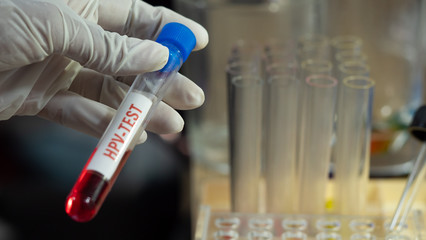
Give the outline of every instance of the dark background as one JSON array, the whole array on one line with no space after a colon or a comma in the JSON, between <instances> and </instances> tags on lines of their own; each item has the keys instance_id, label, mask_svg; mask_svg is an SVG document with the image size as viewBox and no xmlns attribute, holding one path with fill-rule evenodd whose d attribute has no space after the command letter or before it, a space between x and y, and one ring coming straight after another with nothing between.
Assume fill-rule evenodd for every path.
<instances>
[{"instance_id":1,"label":"dark background","mask_svg":"<svg viewBox=\"0 0 426 240\"><path fill-rule=\"evenodd\" d=\"M0 240L43 239L138 239L175 240L191 238L190 230L191 222L189 208L189 158L182 153L185 145L184 134L171 141L150 133L147 142L137 146L127 162L99 213L90 223L76 223L65 214L65 199L98 141L97 139L36 117L14 117L6 121L0 121ZM146 1L156 6L162 5L174 10L171 1Z\"/></svg>"}]
</instances>

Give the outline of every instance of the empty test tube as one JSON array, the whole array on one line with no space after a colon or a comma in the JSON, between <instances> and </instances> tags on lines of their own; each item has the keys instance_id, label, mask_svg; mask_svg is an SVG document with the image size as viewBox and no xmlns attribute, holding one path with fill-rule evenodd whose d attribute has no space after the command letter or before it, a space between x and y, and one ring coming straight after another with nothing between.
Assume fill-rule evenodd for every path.
<instances>
[{"instance_id":1,"label":"empty test tube","mask_svg":"<svg viewBox=\"0 0 426 240\"><path fill-rule=\"evenodd\" d=\"M359 52L362 50L363 42L361 38L356 36L346 35L341 35L343 36L338 36L334 37L331 41L332 51L333 51L333 55L337 54L338 52L345 51Z\"/></svg>"},{"instance_id":2,"label":"empty test tube","mask_svg":"<svg viewBox=\"0 0 426 240\"><path fill-rule=\"evenodd\" d=\"M230 93L232 78L240 76L251 76L260 78L263 76L262 55L262 50L260 46L257 42L240 40L235 43L232 48L226 67L226 75L228 94L228 103L230 99Z\"/></svg>"},{"instance_id":3,"label":"empty test tube","mask_svg":"<svg viewBox=\"0 0 426 240\"><path fill-rule=\"evenodd\" d=\"M254 41L250 41L240 40L233 45L231 49L231 53L228 59L228 63L237 62L241 62L260 63L262 59L262 50L261 46L258 42Z\"/></svg>"},{"instance_id":4,"label":"empty test tube","mask_svg":"<svg viewBox=\"0 0 426 240\"><path fill-rule=\"evenodd\" d=\"M231 187L231 197L232 211L241 212L249 212L254 213L258 211L258 203L259 181L261 169L260 161L261 147L261 131L262 109L262 98L263 84L260 78L252 76L237 76L232 79L231 83L229 107L230 139L230 147Z\"/></svg>"},{"instance_id":5,"label":"empty test tube","mask_svg":"<svg viewBox=\"0 0 426 240\"><path fill-rule=\"evenodd\" d=\"M297 47L295 42L290 40L286 41L284 41L280 39L269 39L265 44L264 51L266 56L271 55L294 55Z\"/></svg>"},{"instance_id":6,"label":"empty test tube","mask_svg":"<svg viewBox=\"0 0 426 240\"><path fill-rule=\"evenodd\" d=\"M297 77L299 70L298 64L294 56L292 55L278 54L274 54L276 55L269 55L265 56L265 71L266 78L267 78L274 75L287 75L292 76L297 78Z\"/></svg>"},{"instance_id":7,"label":"empty test tube","mask_svg":"<svg viewBox=\"0 0 426 240\"><path fill-rule=\"evenodd\" d=\"M308 76L320 74L321 75L331 75L332 73L333 65L330 61L322 59L307 59L301 63L301 70L300 72L301 76L300 80L305 81Z\"/></svg>"},{"instance_id":8,"label":"empty test tube","mask_svg":"<svg viewBox=\"0 0 426 240\"><path fill-rule=\"evenodd\" d=\"M329 40L327 36L319 34L308 34L299 38L298 43L298 47L299 49L304 47L307 46L328 46L329 44Z\"/></svg>"},{"instance_id":9,"label":"empty test tube","mask_svg":"<svg viewBox=\"0 0 426 240\"><path fill-rule=\"evenodd\" d=\"M314 45L306 45L302 47L301 47L298 52L298 57L299 61L303 61L309 59L322 59L326 60L329 59L330 51L329 46L327 45L318 45L320 46Z\"/></svg>"},{"instance_id":10,"label":"empty test tube","mask_svg":"<svg viewBox=\"0 0 426 240\"><path fill-rule=\"evenodd\" d=\"M412 170L407 180L406 185L404 189L392 219L389 227L389 231L399 231L403 229L411 209L413 203L417 195L420 186L423 182L426 174L426 106L422 106L417 110L411 123L409 129L412 136L423 143L414 163Z\"/></svg>"},{"instance_id":11,"label":"empty test tube","mask_svg":"<svg viewBox=\"0 0 426 240\"><path fill-rule=\"evenodd\" d=\"M268 98L266 116L266 148L265 159L266 199L266 211L272 213L291 213L295 212L295 204L297 200L296 176L297 136L298 115L299 107L298 103L299 89L300 82L294 76L288 75L272 75L267 82L267 94Z\"/></svg>"},{"instance_id":12,"label":"empty test tube","mask_svg":"<svg viewBox=\"0 0 426 240\"><path fill-rule=\"evenodd\" d=\"M367 183L369 175L370 143L373 94L375 84L373 80L367 77L361 76L352 76L344 78L339 90L337 108L337 119L336 142L334 146L334 158L335 170L334 174L335 184L335 200L336 210L338 214L351 215L356 215L361 214L365 200Z\"/></svg>"},{"instance_id":13,"label":"empty test tube","mask_svg":"<svg viewBox=\"0 0 426 240\"><path fill-rule=\"evenodd\" d=\"M358 61L345 61L347 62L343 62L338 65L338 76L340 81L343 81L346 77L353 76L363 76L368 77L370 73L370 69L368 65L364 62Z\"/></svg>"},{"instance_id":14,"label":"empty test tube","mask_svg":"<svg viewBox=\"0 0 426 240\"><path fill-rule=\"evenodd\" d=\"M299 198L299 212L311 214L322 214L325 208L325 197L326 185L328 181L329 165L331 153L333 130L333 121L335 114L335 107L337 88L337 80L329 75L312 75L306 78L303 95L302 120L301 135L299 153L298 177L300 180L299 189L300 193Z\"/></svg>"},{"instance_id":15,"label":"empty test tube","mask_svg":"<svg viewBox=\"0 0 426 240\"><path fill-rule=\"evenodd\" d=\"M360 51L356 51L356 52L350 50L346 50L344 51L340 51L335 54L335 60L340 63L345 62L351 61L362 62L366 63L368 59L367 55Z\"/></svg>"},{"instance_id":16,"label":"empty test tube","mask_svg":"<svg viewBox=\"0 0 426 240\"><path fill-rule=\"evenodd\" d=\"M329 58L330 50L329 41L327 37L323 35L305 35L299 39L297 52L299 61L302 62L308 59L323 59L325 60Z\"/></svg>"}]
</instances>

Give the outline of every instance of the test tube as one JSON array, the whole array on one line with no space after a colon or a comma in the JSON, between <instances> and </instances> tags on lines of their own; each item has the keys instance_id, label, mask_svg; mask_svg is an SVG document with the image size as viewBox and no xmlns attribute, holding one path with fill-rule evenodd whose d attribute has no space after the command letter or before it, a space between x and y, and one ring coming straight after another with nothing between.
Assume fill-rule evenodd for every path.
<instances>
[{"instance_id":1,"label":"test tube","mask_svg":"<svg viewBox=\"0 0 426 240\"><path fill-rule=\"evenodd\" d=\"M262 50L261 46L258 42L254 41L251 41L239 40L232 46L231 51L231 53L228 59L228 63L239 62L241 62L260 63L262 55Z\"/></svg>"},{"instance_id":2,"label":"test tube","mask_svg":"<svg viewBox=\"0 0 426 240\"><path fill-rule=\"evenodd\" d=\"M157 42L169 48L169 58L167 64L159 71L138 75L129 90L127 94L100 140L85 166L67 198L65 209L67 214L74 220L80 222L87 222L94 218L98 212L131 152L136 144L136 140L138 139L145 128L156 107L164 95L167 88L173 80L177 72L194 47L196 42L194 34L184 25L177 23L168 23L163 28L157 39Z\"/></svg>"},{"instance_id":3,"label":"test tube","mask_svg":"<svg viewBox=\"0 0 426 240\"><path fill-rule=\"evenodd\" d=\"M341 51L336 53L335 56L335 60L340 63L344 62L353 61L362 62L366 63L368 59L367 55L360 51L355 52L350 50L344 50L346 51Z\"/></svg>"},{"instance_id":4,"label":"test tube","mask_svg":"<svg viewBox=\"0 0 426 240\"><path fill-rule=\"evenodd\" d=\"M357 61L347 61L339 64L338 68L338 72L339 80L343 81L346 77L353 76L363 76L368 77L370 72L370 68L369 67L365 62Z\"/></svg>"},{"instance_id":5,"label":"test tube","mask_svg":"<svg viewBox=\"0 0 426 240\"><path fill-rule=\"evenodd\" d=\"M297 47L295 42L292 40L287 40L285 41L281 39L268 39L265 44L264 51L266 55L284 54L285 55L294 54L295 51Z\"/></svg>"},{"instance_id":6,"label":"test tube","mask_svg":"<svg viewBox=\"0 0 426 240\"><path fill-rule=\"evenodd\" d=\"M255 213L258 211L259 185L259 181L261 169L260 161L261 153L261 140L262 100L263 83L259 77L250 75L248 76L238 76L232 79L231 83L229 109L230 119L230 144L231 190L231 199L232 211L250 213Z\"/></svg>"},{"instance_id":7,"label":"test tube","mask_svg":"<svg viewBox=\"0 0 426 240\"><path fill-rule=\"evenodd\" d=\"M329 59L329 54L330 56L329 50L329 46L327 45L318 45L320 46L314 45L306 45L299 49L298 56L300 61L303 61L309 59L321 59L325 60Z\"/></svg>"},{"instance_id":8,"label":"test tube","mask_svg":"<svg viewBox=\"0 0 426 240\"><path fill-rule=\"evenodd\" d=\"M298 50L298 57L300 62L301 62L308 59L322 59L327 60L329 57L329 52L330 48L329 45L329 41L327 37L323 35L305 35L299 39Z\"/></svg>"},{"instance_id":9,"label":"test tube","mask_svg":"<svg viewBox=\"0 0 426 240\"><path fill-rule=\"evenodd\" d=\"M402 231L406 225L406 221L418 192L421 185L424 181L424 178L426 174L426 106L421 106L416 112L410 125L409 130L412 136L419 140L422 144L413 166L412 171L409 176L398 204L389 226L389 231Z\"/></svg>"},{"instance_id":10,"label":"test tube","mask_svg":"<svg viewBox=\"0 0 426 240\"><path fill-rule=\"evenodd\" d=\"M296 175L297 127L299 106L298 104L299 86L300 82L293 76L289 75L273 75L267 80L268 97L267 122L265 125L267 129L266 138L265 170L266 188L266 211L272 213L294 213L297 200Z\"/></svg>"},{"instance_id":11,"label":"test tube","mask_svg":"<svg viewBox=\"0 0 426 240\"><path fill-rule=\"evenodd\" d=\"M328 180L329 166L331 151L333 132L333 121L335 113L335 107L337 88L337 80L329 75L312 75L306 78L303 95L302 122L299 154L298 177L300 181L299 188L300 193L299 202L299 212L310 214L322 214L325 208L325 197L326 185Z\"/></svg>"},{"instance_id":12,"label":"test tube","mask_svg":"<svg viewBox=\"0 0 426 240\"><path fill-rule=\"evenodd\" d=\"M299 48L304 48L302 47L310 45L321 46L328 46L329 44L329 40L327 36L319 34L308 34L299 38L298 45Z\"/></svg>"},{"instance_id":13,"label":"test tube","mask_svg":"<svg viewBox=\"0 0 426 240\"><path fill-rule=\"evenodd\" d=\"M365 200L366 194L366 190L369 174L370 146L371 125L373 96L375 82L368 77L362 76L352 76L344 78L340 87L337 106L337 117L336 142L334 146L334 159L335 169L334 173L335 185L335 202L337 213L345 215L361 215Z\"/></svg>"},{"instance_id":14,"label":"test tube","mask_svg":"<svg viewBox=\"0 0 426 240\"><path fill-rule=\"evenodd\" d=\"M265 59L266 77L267 78L274 75L283 75L283 74L291 76L296 77L299 71L298 63L293 55L279 54L275 54L277 55L267 55Z\"/></svg>"},{"instance_id":15,"label":"test tube","mask_svg":"<svg viewBox=\"0 0 426 240\"><path fill-rule=\"evenodd\" d=\"M262 62L261 63L262 56L262 52L260 46L257 42L239 40L233 45L226 67L226 75L228 94L228 102L230 98L231 81L234 77L241 76L255 76L260 77L263 75Z\"/></svg>"},{"instance_id":16,"label":"test tube","mask_svg":"<svg viewBox=\"0 0 426 240\"><path fill-rule=\"evenodd\" d=\"M361 38L356 36L346 35L341 35L343 36L338 36L334 37L331 41L331 45L335 56L338 52L345 51L359 52L362 50L363 42Z\"/></svg>"},{"instance_id":17,"label":"test tube","mask_svg":"<svg viewBox=\"0 0 426 240\"><path fill-rule=\"evenodd\" d=\"M330 61L323 59L307 59L301 63L301 73L300 71L302 81L305 81L308 76L320 74L321 75L331 75L333 67L333 65Z\"/></svg>"}]
</instances>

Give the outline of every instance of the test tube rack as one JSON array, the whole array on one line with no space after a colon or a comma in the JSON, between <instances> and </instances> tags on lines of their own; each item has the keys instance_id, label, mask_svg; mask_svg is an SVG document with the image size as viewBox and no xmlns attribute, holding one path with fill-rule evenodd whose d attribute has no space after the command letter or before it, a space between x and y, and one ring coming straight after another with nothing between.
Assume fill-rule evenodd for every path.
<instances>
[{"instance_id":1,"label":"test tube rack","mask_svg":"<svg viewBox=\"0 0 426 240\"><path fill-rule=\"evenodd\" d=\"M333 215L313 215L291 214L256 214L224 212L212 211L209 206L201 206L195 232L195 240L422 240L426 239L422 211L418 210L414 210L408 220L400 231L394 232L387 231L391 218L389 217Z\"/></svg>"}]
</instances>

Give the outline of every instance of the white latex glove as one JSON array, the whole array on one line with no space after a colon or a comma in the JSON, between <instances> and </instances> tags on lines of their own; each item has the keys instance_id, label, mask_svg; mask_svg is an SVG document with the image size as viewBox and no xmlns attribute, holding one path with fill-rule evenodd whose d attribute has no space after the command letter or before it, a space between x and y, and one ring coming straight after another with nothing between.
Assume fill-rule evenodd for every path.
<instances>
[{"instance_id":1,"label":"white latex glove","mask_svg":"<svg viewBox=\"0 0 426 240\"><path fill-rule=\"evenodd\" d=\"M136 74L158 70L164 66L168 58L168 49L148 39L156 39L160 29L167 23L175 21L183 23L193 31L197 39L196 50L204 48L208 41L208 34L202 26L166 8L153 6L137 0L71 0L66 2L59 0L1 0L0 5L0 120L4 120L16 115L36 115L100 138L129 87L122 82L130 83ZM180 131L183 127L183 120L174 109L186 110L200 106L204 100L204 95L201 89L184 76L178 75L169 90L146 129L158 133L171 133ZM116 80L118 76L128 76L120 78L121 82ZM147 137L145 133L141 141Z\"/></svg>"}]
</instances>

